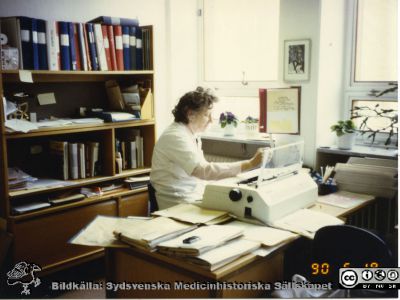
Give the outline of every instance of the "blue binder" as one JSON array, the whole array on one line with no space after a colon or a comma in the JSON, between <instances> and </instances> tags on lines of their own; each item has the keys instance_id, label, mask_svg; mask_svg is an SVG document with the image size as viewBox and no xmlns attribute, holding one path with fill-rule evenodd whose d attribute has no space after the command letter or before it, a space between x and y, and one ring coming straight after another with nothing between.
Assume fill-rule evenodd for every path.
<instances>
[{"instance_id":1,"label":"blue binder","mask_svg":"<svg viewBox=\"0 0 400 300\"><path fill-rule=\"evenodd\" d=\"M130 31L129 26L122 26L122 31L123 49L123 56L124 66L124 70L129 70L131 69L130 56L129 33Z\"/></svg>"},{"instance_id":2,"label":"blue binder","mask_svg":"<svg viewBox=\"0 0 400 300\"><path fill-rule=\"evenodd\" d=\"M38 39L38 45L39 65L39 69L42 70L47 70L49 69L48 64L47 49L46 28L46 21L42 19L37 19Z\"/></svg>"},{"instance_id":3,"label":"blue binder","mask_svg":"<svg viewBox=\"0 0 400 300\"><path fill-rule=\"evenodd\" d=\"M70 60L71 66L71 70L77 70L77 57L76 52L74 35L75 33L74 23L72 22L68 22L68 26L69 42L70 57L71 61Z\"/></svg>"},{"instance_id":4,"label":"blue binder","mask_svg":"<svg viewBox=\"0 0 400 300\"><path fill-rule=\"evenodd\" d=\"M37 23L36 19L25 17L19 17L20 25L21 46L23 63L23 68L29 70L38 70L39 68L38 46L37 43Z\"/></svg>"},{"instance_id":5,"label":"blue binder","mask_svg":"<svg viewBox=\"0 0 400 300\"><path fill-rule=\"evenodd\" d=\"M123 18L106 16L100 16L88 22L93 23L100 23L106 25L113 25L132 26L137 26L140 24L139 23L138 19Z\"/></svg>"},{"instance_id":6,"label":"blue binder","mask_svg":"<svg viewBox=\"0 0 400 300\"><path fill-rule=\"evenodd\" d=\"M68 22L66 22L60 21L59 23L58 21L59 30L60 46L61 66L61 70L71 70L70 50L69 37Z\"/></svg>"},{"instance_id":7,"label":"blue binder","mask_svg":"<svg viewBox=\"0 0 400 300\"><path fill-rule=\"evenodd\" d=\"M136 70L136 27L134 26L130 26L129 29L129 43L130 61L130 69L132 70Z\"/></svg>"},{"instance_id":8,"label":"blue binder","mask_svg":"<svg viewBox=\"0 0 400 300\"><path fill-rule=\"evenodd\" d=\"M139 27L137 27L136 30L136 69L139 70L143 70L143 46L142 29Z\"/></svg>"},{"instance_id":9,"label":"blue binder","mask_svg":"<svg viewBox=\"0 0 400 300\"><path fill-rule=\"evenodd\" d=\"M90 55L90 58L92 66L92 70L99 70L98 60L97 55L94 37L94 33L93 24L89 23L87 23L86 26L87 27L88 43Z\"/></svg>"}]
</instances>

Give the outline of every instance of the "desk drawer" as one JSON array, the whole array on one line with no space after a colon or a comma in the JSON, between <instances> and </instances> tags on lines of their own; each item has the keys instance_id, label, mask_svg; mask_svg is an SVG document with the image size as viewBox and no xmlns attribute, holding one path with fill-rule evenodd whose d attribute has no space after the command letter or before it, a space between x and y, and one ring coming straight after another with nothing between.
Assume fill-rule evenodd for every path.
<instances>
[{"instance_id":1,"label":"desk drawer","mask_svg":"<svg viewBox=\"0 0 400 300\"><path fill-rule=\"evenodd\" d=\"M101 248L67 244L68 240L76 234L85 226L99 214L106 215L115 216L117 213L116 201L112 201L114 200L77 208L51 215L36 218L14 224L13 233L15 237L13 248L13 252L14 262L24 261L38 264L42 269L55 264L56 265L77 258Z\"/></svg>"},{"instance_id":2,"label":"desk drawer","mask_svg":"<svg viewBox=\"0 0 400 300\"><path fill-rule=\"evenodd\" d=\"M120 217L135 216L147 216L148 214L148 196L147 191L141 193L135 194L129 196L121 197L120 201L119 214Z\"/></svg>"}]
</instances>

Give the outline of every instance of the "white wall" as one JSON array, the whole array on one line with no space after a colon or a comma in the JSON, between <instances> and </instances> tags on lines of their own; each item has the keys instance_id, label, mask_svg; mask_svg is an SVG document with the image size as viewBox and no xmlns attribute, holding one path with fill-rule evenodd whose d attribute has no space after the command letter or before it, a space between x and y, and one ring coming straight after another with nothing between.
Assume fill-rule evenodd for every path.
<instances>
[{"instance_id":1,"label":"white wall","mask_svg":"<svg viewBox=\"0 0 400 300\"><path fill-rule=\"evenodd\" d=\"M320 42L319 79L318 83L317 110L316 146L328 146L336 143L336 135L330 131L330 126L335 123L341 118L344 100L343 97L344 72L345 68L344 59L345 47L346 19L346 0L321 0Z\"/></svg>"},{"instance_id":2,"label":"white wall","mask_svg":"<svg viewBox=\"0 0 400 300\"><path fill-rule=\"evenodd\" d=\"M159 127L168 122L168 118L163 108L163 103L169 102L167 90L167 85L166 46L167 37L166 30L166 0L120 0L116 1L104 0L31 0L0 0L0 16L13 16L20 15L46 19L60 20L78 22L86 22L98 16L108 16L134 18L138 18L141 25L153 25L154 35L154 57L155 79L155 93L156 101L155 110L157 122L157 133L161 132L163 128Z\"/></svg>"},{"instance_id":3,"label":"white wall","mask_svg":"<svg viewBox=\"0 0 400 300\"><path fill-rule=\"evenodd\" d=\"M306 165L313 166L315 162L316 143L317 111L317 93L319 70L318 71L319 59L319 37L320 15L320 0L281 0L280 31L280 63L279 78L283 79L283 48L284 40L311 39L311 59L310 80L306 82L293 83L293 85L301 85L302 89L301 102L301 122L300 127L301 131L301 135L304 139L305 144L304 153L304 161ZM287 86L288 83L282 82L282 86Z\"/></svg>"}]
</instances>

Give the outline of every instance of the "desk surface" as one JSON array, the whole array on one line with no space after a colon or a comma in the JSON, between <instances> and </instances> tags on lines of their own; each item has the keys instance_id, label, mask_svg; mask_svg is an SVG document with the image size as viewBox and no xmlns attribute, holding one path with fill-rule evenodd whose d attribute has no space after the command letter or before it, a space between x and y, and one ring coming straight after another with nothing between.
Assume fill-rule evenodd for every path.
<instances>
[{"instance_id":1,"label":"desk surface","mask_svg":"<svg viewBox=\"0 0 400 300\"><path fill-rule=\"evenodd\" d=\"M317 152L322 153L326 153L342 155L349 156L366 157L381 158L396 159L398 155L397 149L387 149L375 147L372 147L356 145L350 150L338 149L337 146L321 147L317 148Z\"/></svg>"}]
</instances>

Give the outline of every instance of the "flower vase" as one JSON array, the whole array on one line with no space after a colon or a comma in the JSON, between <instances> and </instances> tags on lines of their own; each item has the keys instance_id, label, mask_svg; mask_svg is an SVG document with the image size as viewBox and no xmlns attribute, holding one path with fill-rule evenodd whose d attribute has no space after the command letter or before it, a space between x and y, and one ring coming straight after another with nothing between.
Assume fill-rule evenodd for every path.
<instances>
[{"instance_id":1,"label":"flower vase","mask_svg":"<svg viewBox=\"0 0 400 300\"><path fill-rule=\"evenodd\" d=\"M224 136L234 136L235 132L235 128L234 124L226 124L226 126L224 128Z\"/></svg>"},{"instance_id":2,"label":"flower vase","mask_svg":"<svg viewBox=\"0 0 400 300\"><path fill-rule=\"evenodd\" d=\"M348 133L338 137L338 148L340 149L347 150L351 150L353 146L356 134L354 133Z\"/></svg>"}]
</instances>

